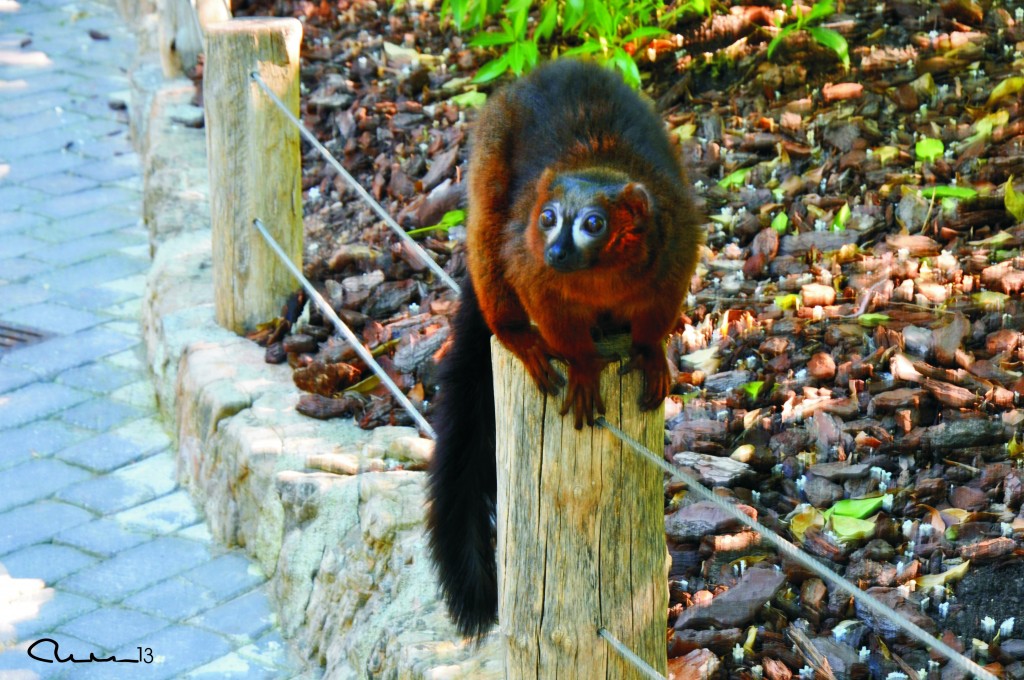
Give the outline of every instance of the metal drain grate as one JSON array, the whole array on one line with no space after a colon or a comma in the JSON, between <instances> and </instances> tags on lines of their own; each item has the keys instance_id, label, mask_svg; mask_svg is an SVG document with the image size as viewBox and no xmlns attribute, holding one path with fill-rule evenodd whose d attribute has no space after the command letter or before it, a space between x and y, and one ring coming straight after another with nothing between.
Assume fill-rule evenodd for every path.
<instances>
[{"instance_id":1,"label":"metal drain grate","mask_svg":"<svg viewBox=\"0 0 1024 680\"><path fill-rule=\"evenodd\" d=\"M0 323L0 355L17 348L36 343L48 338L52 335L37 329L5 323Z\"/></svg>"}]
</instances>

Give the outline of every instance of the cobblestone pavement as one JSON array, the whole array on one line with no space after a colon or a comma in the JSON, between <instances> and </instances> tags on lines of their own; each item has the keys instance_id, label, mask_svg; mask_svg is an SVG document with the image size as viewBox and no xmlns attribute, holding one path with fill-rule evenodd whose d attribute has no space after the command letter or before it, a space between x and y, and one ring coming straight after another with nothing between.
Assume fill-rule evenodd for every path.
<instances>
[{"instance_id":1,"label":"cobblestone pavement","mask_svg":"<svg viewBox=\"0 0 1024 680\"><path fill-rule=\"evenodd\" d=\"M132 37L112 8L86 0L0 0L0 326L28 326L49 334L44 340L0 353L0 678L64 677L223 678L294 677L296 667L275 627L261 572L241 553L215 545L185 491L177 486L169 439L157 417L154 394L142 361L138 315L149 261L146 233L140 223L140 164L129 142L125 113L111 110L110 94L129 88L125 72L135 53ZM153 659L153 664L45 663L29 658L27 648L40 637L56 640L61 657L108 657ZM53 646L43 642L35 654L53 657Z\"/></svg>"}]
</instances>

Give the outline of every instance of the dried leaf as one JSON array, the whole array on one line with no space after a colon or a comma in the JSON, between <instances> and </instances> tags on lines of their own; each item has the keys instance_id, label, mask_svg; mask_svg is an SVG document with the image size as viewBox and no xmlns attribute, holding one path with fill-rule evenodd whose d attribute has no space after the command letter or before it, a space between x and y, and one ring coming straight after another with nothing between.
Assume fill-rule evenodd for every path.
<instances>
[{"instance_id":1,"label":"dried leaf","mask_svg":"<svg viewBox=\"0 0 1024 680\"><path fill-rule=\"evenodd\" d=\"M932 588L944 586L950 582L957 581L965 576L971 562L968 560L963 562L959 565L939 574L926 575L916 578L915 582L918 588L926 592Z\"/></svg>"}]
</instances>

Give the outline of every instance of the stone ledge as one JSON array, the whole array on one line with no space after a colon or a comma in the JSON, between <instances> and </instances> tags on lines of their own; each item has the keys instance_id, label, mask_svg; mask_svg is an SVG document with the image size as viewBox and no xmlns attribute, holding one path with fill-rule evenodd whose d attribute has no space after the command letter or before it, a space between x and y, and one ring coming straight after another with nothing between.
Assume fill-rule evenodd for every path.
<instances>
[{"instance_id":1,"label":"stone ledge","mask_svg":"<svg viewBox=\"0 0 1024 680\"><path fill-rule=\"evenodd\" d=\"M412 429L383 427L367 433L348 420L316 421L300 416L294 408L299 396L286 367L264 364L262 348L219 327L214 320L204 131L175 124L171 115L191 94L181 81L163 83L151 49L133 69L132 134L142 158L145 181L145 217L155 258L147 280L142 319L148 361L163 416L171 422L176 438L178 477L205 513L213 535L226 544L243 546L269 576L280 627L314 671L321 667L328 678L500 678L504 672L495 638L477 648L459 639L437 598L423 531L423 473L394 469L396 462L423 461L423 448ZM330 469L349 470L355 474L336 474L310 470L310 463L337 462Z\"/></svg>"}]
</instances>

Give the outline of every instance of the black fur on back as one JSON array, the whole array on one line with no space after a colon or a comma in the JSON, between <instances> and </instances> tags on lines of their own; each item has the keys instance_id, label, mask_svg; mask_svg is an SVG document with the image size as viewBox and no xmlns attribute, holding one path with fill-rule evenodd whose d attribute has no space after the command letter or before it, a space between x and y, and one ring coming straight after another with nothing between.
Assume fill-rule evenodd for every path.
<instances>
[{"instance_id":1,"label":"black fur on back","mask_svg":"<svg viewBox=\"0 0 1024 680\"><path fill-rule=\"evenodd\" d=\"M462 634L480 638L493 626L497 617L497 583L494 545L492 541L492 521L496 503L495 422L490 345L491 333L481 313L468 276L462 286L461 302L452 322L453 343L439 366L440 393L434 408L433 425L437 435L434 455L428 471L428 498L430 502L427 519L431 550L450 615Z\"/></svg>"}]
</instances>

